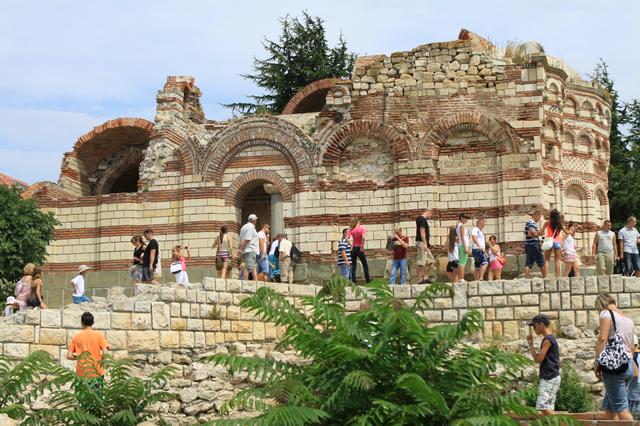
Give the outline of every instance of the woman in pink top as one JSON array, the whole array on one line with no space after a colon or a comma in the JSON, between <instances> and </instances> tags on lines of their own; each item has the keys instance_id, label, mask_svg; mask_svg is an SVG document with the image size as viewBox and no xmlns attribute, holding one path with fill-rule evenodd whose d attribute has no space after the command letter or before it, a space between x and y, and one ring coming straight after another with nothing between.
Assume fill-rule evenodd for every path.
<instances>
[{"instance_id":1,"label":"woman in pink top","mask_svg":"<svg viewBox=\"0 0 640 426\"><path fill-rule=\"evenodd\" d=\"M353 282L356 283L356 278L357 260L360 259L364 271L365 277L367 283L371 281L367 260L364 251L365 235L366 229L363 227L359 218L354 218L351 223L350 230L345 237L348 239L352 239L351 262L351 277Z\"/></svg>"},{"instance_id":2,"label":"woman in pink top","mask_svg":"<svg viewBox=\"0 0 640 426\"><path fill-rule=\"evenodd\" d=\"M23 275L19 282L16 284L15 291L16 302L21 310L26 309L27 307L27 300L31 292L32 277L35 267L34 263L27 263L23 269Z\"/></svg>"}]
</instances>

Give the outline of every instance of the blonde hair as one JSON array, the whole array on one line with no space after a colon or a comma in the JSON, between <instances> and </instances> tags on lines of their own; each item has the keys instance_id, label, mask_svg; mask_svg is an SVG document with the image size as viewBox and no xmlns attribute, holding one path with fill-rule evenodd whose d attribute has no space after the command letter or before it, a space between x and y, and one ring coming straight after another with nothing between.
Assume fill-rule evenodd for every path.
<instances>
[{"instance_id":1,"label":"blonde hair","mask_svg":"<svg viewBox=\"0 0 640 426\"><path fill-rule=\"evenodd\" d=\"M32 276L35 268L35 264L31 263L28 263L24 266L23 271L23 276Z\"/></svg>"},{"instance_id":2,"label":"blonde hair","mask_svg":"<svg viewBox=\"0 0 640 426\"><path fill-rule=\"evenodd\" d=\"M608 306L612 304L616 306L616 301L610 294L606 293L603 293L599 294L595 301L595 308L600 311L607 309Z\"/></svg>"},{"instance_id":3,"label":"blonde hair","mask_svg":"<svg viewBox=\"0 0 640 426\"><path fill-rule=\"evenodd\" d=\"M173 248L172 253L172 260L174 261L178 261L181 255L181 251L182 247L181 245L177 245Z\"/></svg>"},{"instance_id":4,"label":"blonde hair","mask_svg":"<svg viewBox=\"0 0 640 426\"><path fill-rule=\"evenodd\" d=\"M395 227L394 230L394 232L398 233L398 234L402 232L402 228L398 226L399 227Z\"/></svg>"}]
</instances>

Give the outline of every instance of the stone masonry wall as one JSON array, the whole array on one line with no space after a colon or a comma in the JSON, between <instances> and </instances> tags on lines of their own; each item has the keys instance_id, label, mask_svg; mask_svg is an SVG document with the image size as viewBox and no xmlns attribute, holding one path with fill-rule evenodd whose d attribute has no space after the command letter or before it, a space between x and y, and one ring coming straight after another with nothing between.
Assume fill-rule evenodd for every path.
<instances>
[{"instance_id":1,"label":"stone masonry wall","mask_svg":"<svg viewBox=\"0 0 640 426\"><path fill-rule=\"evenodd\" d=\"M205 419L215 416L217 407L232 395L234 388L244 386L246 377L229 377L224 370L202 362L202 357L216 352L234 351L260 356L291 358L296 354L273 351L283 329L272 324L263 322L239 307L240 301L254 293L263 283L205 278L202 284L192 284L187 287L140 285L137 298L125 297L117 287L108 298L98 298L94 303L68 306L63 309L28 310L0 320L0 352L19 359L36 350L44 350L70 368L74 364L66 360L67 346L73 336L80 328L80 313L89 310L95 315L95 328L105 333L115 357L130 357L139 362L145 371L165 365L172 365L178 368L177 376L170 384L171 391L176 393L177 399L155 408L171 414L175 424L188 424L187 417ZM589 357L585 355L593 343L594 332L598 324L598 314L593 307L598 292L609 292L616 297L620 308L633 318L640 318L640 279L617 276L555 280L537 279L456 284L454 297L436 298L433 309L423 312L432 324L457 322L469 309L478 309L485 318L484 329L475 339L501 338L513 350L522 350L521 343L528 333L526 321L542 311L553 319L559 335L586 345L564 344L563 354L577 355L584 380L599 390L589 374ZM267 285L299 305L301 297L315 295L319 287L310 285L268 283ZM394 286L395 296L409 303L424 289L424 285ZM346 304L349 311L356 311L361 303L349 292Z\"/></svg>"}]
</instances>

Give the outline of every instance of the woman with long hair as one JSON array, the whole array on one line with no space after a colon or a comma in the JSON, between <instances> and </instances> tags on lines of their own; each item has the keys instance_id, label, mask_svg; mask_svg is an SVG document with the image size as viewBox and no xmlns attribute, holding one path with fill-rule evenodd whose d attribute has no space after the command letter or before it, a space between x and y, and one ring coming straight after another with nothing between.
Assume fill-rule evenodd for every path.
<instances>
[{"instance_id":1,"label":"woman with long hair","mask_svg":"<svg viewBox=\"0 0 640 426\"><path fill-rule=\"evenodd\" d=\"M448 261L446 269L447 274L450 282L455 283L459 281L458 271L459 265L460 254L458 245L457 226L450 226L449 229L448 236L446 244L447 250L447 257Z\"/></svg>"},{"instance_id":2,"label":"woman with long hair","mask_svg":"<svg viewBox=\"0 0 640 426\"><path fill-rule=\"evenodd\" d=\"M233 239L229 233L227 226L223 225L220 229L219 235L215 240L212 246L213 249L217 249L216 254L216 265L221 264L220 273L220 278L225 279L227 278L227 273L231 261L235 259L235 252L233 244Z\"/></svg>"},{"instance_id":3,"label":"woman with long hair","mask_svg":"<svg viewBox=\"0 0 640 426\"><path fill-rule=\"evenodd\" d=\"M576 231L578 227L578 224L574 222L569 222L568 226L563 232L562 255L562 259L565 265L563 275L564 277L568 277L573 270L575 277L580 277L580 270L579 265L580 265L578 257L577 249L574 237Z\"/></svg>"},{"instance_id":4,"label":"woman with long hair","mask_svg":"<svg viewBox=\"0 0 640 426\"><path fill-rule=\"evenodd\" d=\"M489 239L489 268L488 279L489 281L501 279L501 273L504 265L500 262L501 252L501 247L497 242L497 238L495 235L491 235Z\"/></svg>"},{"instance_id":5,"label":"woman with long hair","mask_svg":"<svg viewBox=\"0 0 640 426\"><path fill-rule=\"evenodd\" d=\"M617 335L623 340L623 350L629 358L626 370L619 372L603 371L597 362L594 369L596 377L603 380L605 391L602 408L606 413L608 420L634 420L629 410L628 392L634 380L634 374L633 357L635 328L634 321L617 308L616 301L611 295L604 293L596 297L595 306L599 313L599 331L595 349L595 357L597 361L608 341Z\"/></svg>"},{"instance_id":6,"label":"woman with long hair","mask_svg":"<svg viewBox=\"0 0 640 426\"><path fill-rule=\"evenodd\" d=\"M552 253L554 257L555 273L556 277L561 277L561 271L562 244L563 240L562 237L563 227L560 212L556 209L552 209L549 214L549 219L543 227L545 234L545 238L551 238L553 242L552 248L544 252L546 269L548 274L550 271L550 261Z\"/></svg>"},{"instance_id":7,"label":"woman with long hair","mask_svg":"<svg viewBox=\"0 0 640 426\"><path fill-rule=\"evenodd\" d=\"M29 295L27 299L27 306L35 308L45 309L48 307L45 303L43 298L42 293L43 282L41 277L42 273L42 267L34 267L33 272L31 286L31 290Z\"/></svg>"},{"instance_id":8,"label":"woman with long hair","mask_svg":"<svg viewBox=\"0 0 640 426\"><path fill-rule=\"evenodd\" d=\"M31 292L31 286L33 278L33 273L36 266L32 263L27 263L24 267L22 276L20 280L16 283L15 292L16 302L18 305L20 310L26 309L27 305L27 300Z\"/></svg>"},{"instance_id":9,"label":"woman with long hair","mask_svg":"<svg viewBox=\"0 0 640 426\"><path fill-rule=\"evenodd\" d=\"M143 275L143 255L146 248L142 235L136 235L131 238L131 242L134 247L133 255L132 264L130 268L130 274L132 286L132 295L135 296L135 288L136 284L142 282Z\"/></svg>"}]
</instances>

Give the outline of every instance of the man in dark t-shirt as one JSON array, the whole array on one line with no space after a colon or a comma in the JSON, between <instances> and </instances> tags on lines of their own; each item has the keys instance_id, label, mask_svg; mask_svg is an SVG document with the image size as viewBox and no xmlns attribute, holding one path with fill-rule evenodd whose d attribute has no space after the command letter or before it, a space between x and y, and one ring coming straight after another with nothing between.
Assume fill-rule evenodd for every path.
<instances>
[{"instance_id":1,"label":"man in dark t-shirt","mask_svg":"<svg viewBox=\"0 0 640 426\"><path fill-rule=\"evenodd\" d=\"M142 279L145 283L158 284L154 277L154 273L159 261L159 246L157 242L154 238L154 234L152 229L146 229L144 232L144 236L147 241L147 246L143 256L143 268Z\"/></svg>"},{"instance_id":2,"label":"man in dark t-shirt","mask_svg":"<svg viewBox=\"0 0 640 426\"><path fill-rule=\"evenodd\" d=\"M557 341L550 328L550 320L545 314L538 314L528 324L535 332L537 336L543 335L539 353L533 348L533 337L531 333L527 337L530 352L535 362L540 364L539 373L539 385L538 396L536 404L536 409L543 414L548 415L554 413L556 395L559 389L561 377L560 372L560 364L559 349Z\"/></svg>"},{"instance_id":3,"label":"man in dark t-shirt","mask_svg":"<svg viewBox=\"0 0 640 426\"><path fill-rule=\"evenodd\" d=\"M426 209L416 220L416 244L417 248L416 269L417 278L419 284L425 284L430 283L429 274L432 266L435 260L430 250L430 245L429 241L430 237L430 230L428 220L432 216L432 212L430 209Z\"/></svg>"}]
</instances>

